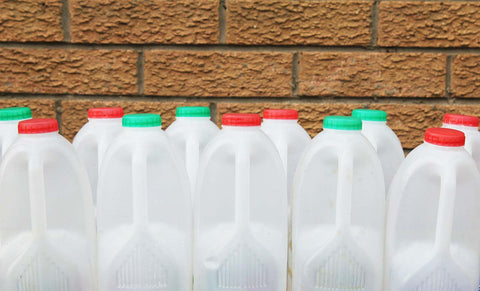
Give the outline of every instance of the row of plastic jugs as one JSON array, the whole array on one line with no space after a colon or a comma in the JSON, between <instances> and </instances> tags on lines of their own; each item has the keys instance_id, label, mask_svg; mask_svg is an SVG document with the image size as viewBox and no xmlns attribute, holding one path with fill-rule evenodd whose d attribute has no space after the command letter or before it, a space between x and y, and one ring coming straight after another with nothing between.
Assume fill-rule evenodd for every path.
<instances>
[{"instance_id":1,"label":"row of plastic jugs","mask_svg":"<svg viewBox=\"0 0 480 291\"><path fill-rule=\"evenodd\" d=\"M205 107L179 107L175 121L165 132L161 130L161 117L155 114L123 115L122 108L93 108L88 111L89 120L74 139L73 146L59 134L56 119L32 119L29 108L8 108L0 110L0 137L3 159L0 170L0 290L16 291L169 290L223 290L279 291L287 288L287 252L291 271L291 290L438 291L477 290L480 258L480 175L476 167L480 165L480 136L477 117L446 114L443 127L426 130L425 142L410 153L405 161L400 141L386 123L387 117L384 111L360 109L353 111L353 117L331 116L325 118L322 132L312 140L298 122L296 110L264 110L262 122L257 114L224 114L221 132L210 120L210 110ZM289 204L292 204L292 249L288 253Z\"/></svg>"}]
</instances>

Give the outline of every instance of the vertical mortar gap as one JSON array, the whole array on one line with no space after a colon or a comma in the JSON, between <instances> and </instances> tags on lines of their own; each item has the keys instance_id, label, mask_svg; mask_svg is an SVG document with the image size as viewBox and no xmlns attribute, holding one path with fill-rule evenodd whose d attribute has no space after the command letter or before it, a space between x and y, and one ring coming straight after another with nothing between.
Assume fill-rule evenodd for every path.
<instances>
[{"instance_id":1,"label":"vertical mortar gap","mask_svg":"<svg viewBox=\"0 0 480 291\"><path fill-rule=\"evenodd\" d=\"M451 86L452 68L451 70L452 65L452 61L454 57L453 55L447 55L446 60L446 67L445 86L445 96L450 102L451 100Z\"/></svg>"},{"instance_id":2,"label":"vertical mortar gap","mask_svg":"<svg viewBox=\"0 0 480 291\"><path fill-rule=\"evenodd\" d=\"M370 28L371 34L371 40L370 44L373 48L378 46L378 40L379 20L379 10L380 0L376 0L373 4L371 14L371 24Z\"/></svg>"},{"instance_id":3,"label":"vertical mortar gap","mask_svg":"<svg viewBox=\"0 0 480 291\"><path fill-rule=\"evenodd\" d=\"M218 118L217 114L218 114L217 104L213 102L209 104L209 106L211 113L211 121L216 124L218 124Z\"/></svg>"},{"instance_id":4,"label":"vertical mortar gap","mask_svg":"<svg viewBox=\"0 0 480 291\"><path fill-rule=\"evenodd\" d=\"M59 132L62 133L62 114L63 112L62 103L61 99L56 99L54 103L54 106L56 115L56 119L58 123L59 128Z\"/></svg>"},{"instance_id":5,"label":"vertical mortar gap","mask_svg":"<svg viewBox=\"0 0 480 291\"><path fill-rule=\"evenodd\" d=\"M226 4L226 0L219 0L219 44L225 44L226 42L226 24L227 20L226 11L227 9Z\"/></svg>"},{"instance_id":6,"label":"vertical mortar gap","mask_svg":"<svg viewBox=\"0 0 480 291\"><path fill-rule=\"evenodd\" d=\"M145 87L144 82L145 84L144 75L144 65L145 59L144 52L145 51L142 50L138 51L137 66L137 78L138 94L140 95L144 95L145 89Z\"/></svg>"},{"instance_id":7,"label":"vertical mortar gap","mask_svg":"<svg viewBox=\"0 0 480 291\"><path fill-rule=\"evenodd\" d=\"M296 52L293 54L292 61L292 96L294 97L298 97L299 95L299 90L298 86L299 78L299 54L300 53Z\"/></svg>"},{"instance_id":8,"label":"vertical mortar gap","mask_svg":"<svg viewBox=\"0 0 480 291\"><path fill-rule=\"evenodd\" d=\"M70 27L71 23L71 17L69 7L69 0L62 0L61 15L61 23L63 34L63 41L66 42L71 42L71 31Z\"/></svg>"}]
</instances>

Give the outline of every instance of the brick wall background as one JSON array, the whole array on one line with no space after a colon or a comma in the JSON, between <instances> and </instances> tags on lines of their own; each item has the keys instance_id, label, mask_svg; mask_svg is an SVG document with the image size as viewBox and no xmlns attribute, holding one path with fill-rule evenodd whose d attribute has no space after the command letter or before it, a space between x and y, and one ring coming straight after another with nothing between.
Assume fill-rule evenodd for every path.
<instances>
[{"instance_id":1,"label":"brick wall background","mask_svg":"<svg viewBox=\"0 0 480 291\"><path fill-rule=\"evenodd\" d=\"M322 129L321 121L326 115L345 114L358 107L385 109L389 115L389 124L399 135L406 149L410 149L421 143L424 129L431 126L439 126L444 112L480 115L480 3L476 1L334 0L32 0L0 0L0 106L29 105L37 117L57 117L63 134L70 140L86 120L87 109L92 106L123 106L127 112L156 112L161 114L166 128L173 120L175 106L194 104L210 106L214 119L218 124L221 114L228 112L261 112L265 107L292 108L300 110L300 121L313 136Z\"/></svg>"}]
</instances>

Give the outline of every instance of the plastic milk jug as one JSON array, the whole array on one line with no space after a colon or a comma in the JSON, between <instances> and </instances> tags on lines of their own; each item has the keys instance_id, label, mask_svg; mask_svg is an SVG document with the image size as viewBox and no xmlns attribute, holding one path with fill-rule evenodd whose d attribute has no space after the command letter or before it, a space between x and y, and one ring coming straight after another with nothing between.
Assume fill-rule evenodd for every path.
<instances>
[{"instance_id":1,"label":"plastic milk jug","mask_svg":"<svg viewBox=\"0 0 480 291\"><path fill-rule=\"evenodd\" d=\"M32 118L32 114L30 108L26 107L12 107L8 108L4 108L0 109L0 158L0 164L3 157L12 143L13 143L18 136L18 123L23 120L30 119Z\"/></svg>"}]
</instances>

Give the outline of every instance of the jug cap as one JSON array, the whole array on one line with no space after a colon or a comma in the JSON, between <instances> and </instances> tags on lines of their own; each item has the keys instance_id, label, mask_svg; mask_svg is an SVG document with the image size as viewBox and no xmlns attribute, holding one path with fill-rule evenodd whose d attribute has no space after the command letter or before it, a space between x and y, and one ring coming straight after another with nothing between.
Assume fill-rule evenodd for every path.
<instances>
[{"instance_id":1,"label":"jug cap","mask_svg":"<svg viewBox=\"0 0 480 291\"><path fill-rule=\"evenodd\" d=\"M27 107L11 107L9 108L4 108L0 109L0 121L20 120L33 118L32 117L31 109Z\"/></svg>"},{"instance_id":2,"label":"jug cap","mask_svg":"<svg viewBox=\"0 0 480 291\"><path fill-rule=\"evenodd\" d=\"M387 121L387 114L386 112L382 110L364 109L356 109L352 111L352 117L355 117L360 119L363 121L379 121L383 122Z\"/></svg>"},{"instance_id":3,"label":"jug cap","mask_svg":"<svg viewBox=\"0 0 480 291\"><path fill-rule=\"evenodd\" d=\"M53 132L57 132L59 128L58 127L58 123L56 119L46 118L35 118L37 119L32 119L26 120L19 122L18 127L18 133L21 134L37 134Z\"/></svg>"},{"instance_id":4,"label":"jug cap","mask_svg":"<svg viewBox=\"0 0 480 291\"><path fill-rule=\"evenodd\" d=\"M347 116L328 116L324 119L323 124L323 128L329 129L344 130L361 130L362 128L362 122L359 118Z\"/></svg>"},{"instance_id":5,"label":"jug cap","mask_svg":"<svg viewBox=\"0 0 480 291\"><path fill-rule=\"evenodd\" d=\"M123 108L119 107L100 107L98 108L90 108L88 111L88 118L108 119L109 118L122 118L124 114L124 112Z\"/></svg>"},{"instance_id":6,"label":"jug cap","mask_svg":"<svg viewBox=\"0 0 480 291\"><path fill-rule=\"evenodd\" d=\"M437 145L449 147L459 147L465 145L465 134L462 132L457 130L446 128L428 128L425 133L425 142Z\"/></svg>"},{"instance_id":7,"label":"jug cap","mask_svg":"<svg viewBox=\"0 0 480 291\"><path fill-rule=\"evenodd\" d=\"M443 122L447 124L461 125L465 126L478 127L479 125L479 118L475 116L462 115L458 114L448 114L448 113L444 115L444 117Z\"/></svg>"},{"instance_id":8,"label":"jug cap","mask_svg":"<svg viewBox=\"0 0 480 291\"><path fill-rule=\"evenodd\" d=\"M122 122L123 127L156 127L161 126L161 116L158 114L149 114L145 113L143 114L132 114L126 115L123 117Z\"/></svg>"},{"instance_id":9,"label":"jug cap","mask_svg":"<svg viewBox=\"0 0 480 291\"><path fill-rule=\"evenodd\" d=\"M229 114L224 114L222 117L222 125L227 126L260 126L261 124L261 118L259 114L237 113L227 113Z\"/></svg>"},{"instance_id":10,"label":"jug cap","mask_svg":"<svg viewBox=\"0 0 480 291\"><path fill-rule=\"evenodd\" d=\"M289 109L265 109L263 112L263 118L266 119L271 119L290 120L297 120L298 118L298 112L297 110Z\"/></svg>"},{"instance_id":11,"label":"jug cap","mask_svg":"<svg viewBox=\"0 0 480 291\"><path fill-rule=\"evenodd\" d=\"M176 117L210 117L211 114L210 109L211 108L199 106L186 106L184 107L177 107L176 110Z\"/></svg>"}]
</instances>

